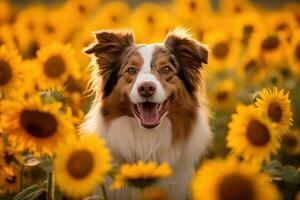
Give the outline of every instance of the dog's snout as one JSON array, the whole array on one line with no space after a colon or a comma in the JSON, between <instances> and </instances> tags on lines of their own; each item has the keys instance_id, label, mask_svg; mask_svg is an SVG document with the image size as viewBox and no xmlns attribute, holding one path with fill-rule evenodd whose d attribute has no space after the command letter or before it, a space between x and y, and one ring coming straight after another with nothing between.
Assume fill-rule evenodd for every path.
<instances>
[{"instance_id":1,"label":"dog's snout","mask_svg":"<svg viewBox=\"0 0 300 200\"><path fill-rule=\"evenodd\" d=\"M149 81L143 83L138 87L138 91L139 95L143 96L144 97L150 97L154 94L156 90L156 86L153 82Z\"/></svg>"}]
</instances>

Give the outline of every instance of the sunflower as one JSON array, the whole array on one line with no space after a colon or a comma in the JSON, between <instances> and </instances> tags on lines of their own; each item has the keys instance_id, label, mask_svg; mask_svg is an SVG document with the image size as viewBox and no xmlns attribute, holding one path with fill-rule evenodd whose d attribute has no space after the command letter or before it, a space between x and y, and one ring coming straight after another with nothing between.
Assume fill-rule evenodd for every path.
<instances>
[{"instance_id":1,"label":"sunflower","mask_svg":"<svg viewBox=\"0 0 300 200\"><path fill-rule=\"evenodd\" d=\"M72 121L71 116L62 113L62 104L58 102L50 103L43 102L39 95L27 97L29 98L25 100L2 101L2 124L4 129L4 133L6 134L11 145L15 147L16 149L21 151L28 150L37 155L44 154L52 155L54 150L58 144L66 142L75 136L75 128L70 122Z\"/></svg>"},{"instance_id":2,"label":"sunflower","mask_svg":"<svg viewBox=\"0 0 300 200\"><path fill-rule=\"evenodd\" d=\"M243 44L247 45L250 43L252 38L256 35L260 35L266 32L264 25L262 22L261 16L258 13L254 12L248 12L242 14L234 20L233 33L234 37Z\"/></svg>"},{"instance_id":3,"label":"sunflower","mask_svg":"<svg viewBox=\"0 0 300 200\"><path fill-rule=\"evenodd\" d=\"M174 8L177 15L180 19L186 20L190 20L201 17L204 17L211 13L212 8L211 4L209 0L174 0Z\"/></svg>"},{"instance_id":4,"label":"sunflower","mask_svg":"<svg viewBox=\"0 0 300 200\"><path fill-rule=\"evenodd\" d=\"M4 45L3 44L0 48L0 96L4 97L13 95L17 90L20 91L22 84L24 78L24 74L21 68L22 61L20 57L15 49L10 49Z\"/></svg>"},{"instance_id":5,"label":"sunflower","mask_svg":"<svg viewBox=\"0 0 300 200\"><path fill-rule=\"evenodd\" d=\"M67 145L63 145L59 146L57 150L56 155L54 162L54 168L55 178L56 182L60 189L68 195L74 197L82 197L91 193L94 188L99 184L102 184L104 179L105 174L111 169L111 157L110 153L103 140L98 138L98 136L92 134L84 137L79 140L75 140L71 143Z\"/></svg>"},{"instance_id":6,"label":"sunflower","mask_svg":"<svg viewBox=\"0 0 300 200\"><path fill-rule=\"evenodd\" d=\"M261 34L257 35L254 37L249 45L249 52L254 54L258 53L265 65L276 68L281 67L286 65L287 59L287 53L286 51L287 47L286 43L281 36L274 32L274 33L265 34Z\"/></svg>"},{"instance_id":7,"label":"sunflower","mask_svg":"<svg viewBox=\"0 0 300 200\"><path fill-rule=\"evenodd\" d=\"M72 17L76 20L77 18L77 20L87 15L88 15L95 10L99 6L100 2L100 0L67 0L64 6L64 10L69 10L69 13L72 13Z\"/></svg>"},{"instance_id":8,"label":"sunflower","mask_svg":"<svg viewBox=\"0 0 300 200\"><path fill-rule=\"evenodd\" d=\"M39 70L39 83L43 84L43 86L59 85L66 81L69 75L76 77L80 76L79 75L79 65L76 59L75 60L74 52L70 45L64 45L60 43L53 43L44 47L38 51L38 61L40 65Z\"/></svg>"},{"instance_id":9,"label":"sunflower","mask_svg":"<svg viewBox=\"0 0 300 200\"><path fill-rule=\"evenodd\" d=\"M229 109L233 107L235 102L236 102L235 93L236 89L234 81L231 79L226 79L219 83L216 89L212 92L211 96L210 100L211 99L214 106L216 108L223 110Z\"/></svg>"},{"instance_id":10,"label":"sunflower","mask_svg":"<svg viewBox=\"0 0 300 200\"><path fill-rule=\"evenodd\" d=\"M91 23L93 23L94 29L92 30L96 30L100 28L104 29L123 28L124 28L128 19L129 15L129 8L127 4L123 1L111 1L111 2L104 4L97 13L97 14L94 19Z\"/></svg>"},{"instance_id":11,"label":"sunflower","mask_svg":"<svg viewBox=\"0 0 300 200\"><path fill-rule=\"evenodd\" d=\"M163 178L170 176L172 172L172 170L167 163L164 163L158 166L157 164L153 162L145 163L142 161L137 162L139 163L131 164L125 164L121 166L120 172L116 175L115 180L111 187L111 189L118 189L120 188L125 184L123 183L127 182L133 186L141 188L147 187L156 181Z\"/></svg>"},{"instance_id":12,"label":"sunflower","mask_svg":"<svg viewBox=\"0 0 300 200\"><path fill-rule=\"evenodd\" d=\"M253 6L249 0L220 0L219 2L221 14L222 13L226 15L238 15L246 13L254 10Z\"/></svg>"},{"instance_id":13,"label":"sunflower","mask_svg":"<svg viewBox=\"0 0 300 200\"><path fill-rule=\"evenodd\" d=\"M135 33L137 43L147 43L155 31L157 31L158 27L158 24L168 16L168 14L166 10L158 4L152 3L145 3L138 6L138 7L133 10L130 16L129 21L130 26L132 27Z\"/></svg>"},{"instance_id":14,"label":"sunflower","mask_svg":"<svg viewBox=\"0 0 300 200\"><path fill-rule=\"evenodd\" d=\"M234 158L229 158L225 160L223 159L208 160L203 163L196 173L192 181L191 186L192 199L195 200L247 200L277 200L281 199L278 191L276 187L272 184L271 179L266 173L260 173L257 165L247 163L243 163L238 161Z\"/></svg>"},{"instance_id":15,"label":"sunflower","mask_svg":"<svg viewBox=\"0 0 300 200\"><path fill-rule=\"evenodd\" d=\"M296 30L298 25L296 20L292 13L287 11L281 11L283 10L276 12L272 12L268 14L265 18L266 18L266 25L273 31L277 33L283 37L281 38L283 38L289 41L291 39L293 35L293 31Z\"/></svg>"},{"instance_id":16,"label":"sunflower","mask_svg":"<svg viewBox=\"0 0 300 200\"><path fill-rule=\"evenodd\" d=\"M300 155L300 131L298 129L294 129L296 130L293 130L285 136L284 140L285 142L285 152L289 155Z\"/></svg>"},{"instance_id":17,"label":"sunflower","mask_svg":"<svg viewBox=\"0 0 300 200\"><path fill-rule=\"evenodd\" d=\"M293 38L289 46L288 47L288 54L289 62L293 71L298 74L300 74L300 30L294 32Z\"/></svg>"},{"instance_id":18,"label":"sunflower","mask_svg":"<svg viewBox=\"0 0 300 200\"><path fill-rule=\"evenodd\" d=\"M284 134L288 132L292 124L292 118L291 103L289 99L289 93L284 94L283 90L278 91L277 87L272 89L263 89L260 93L260 97L256 99L256 103L255 103L257 107L268 119L277 124L277 128Z\"/></svg>"},{"instance_id":19,"label":"sunflower","mask_svg":"<svg viewBox=\"0 0 300 200\"><path fill-rule=\"evenodd\" d=\"M267 65L266 67L258 55L254 55L253 53L247 53L242 59L240 63L238 65L236 69L237 69L237 73L238 77L241 81L249 82L253 84L257 84L262 80L264 79L268 71Z\"/></svg>"},{"instance_id":20,"label":"sunflower","mask_svg":"<svg viewBox=\"0 0 300 200\"><path fill-rule=\"evenodd\" d=\"M236 58L239 53L240 48L238 44L229 33L226 32L221 30L216 30L211 32L207 32L204 37L204 42L209 45L209 47L211 51L209 60L209 65L208 70L211 70L212 72L222 70L225 68L228 69L233 68L236 63Z\"/></svg>"},{"instance_id":21,"label":"sunflower","mask_svg":"<svg viewBox=\"0 0 300 200\"><path fill-rule=\"evenodd\" d=\"M229 131L226 139L228 147L232 149L233 154L237 155L241 155L247 161L252 161L257 163L261 163L264 161L269 161L272 153L276 153L280 147L280 142L279 138L280 134L278 133L277 128L275 124L270 122L259 114L258 109L252 105L250 106L238 105L237 109L237 113L233 114L232 120L229 124Z\"/></svg>"}]
</instances>

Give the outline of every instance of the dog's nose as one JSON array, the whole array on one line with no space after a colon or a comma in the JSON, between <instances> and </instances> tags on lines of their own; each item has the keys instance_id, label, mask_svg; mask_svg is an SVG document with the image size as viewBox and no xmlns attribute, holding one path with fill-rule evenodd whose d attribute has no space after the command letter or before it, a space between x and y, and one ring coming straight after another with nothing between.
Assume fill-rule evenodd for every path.
<instances>
[{"instance_id":1,"label":"dog's nose","mask_svg":"<svg viewBox=\"0 0 300 200\"><path fill-rule=\"evenodd\" d=\"M155 93L156 89L156 87L154 83L149 81L147 82L145 82L141 84L138 88L138 92L141 96L146 97L150 97Z\"/></svg>"}]
</instances>

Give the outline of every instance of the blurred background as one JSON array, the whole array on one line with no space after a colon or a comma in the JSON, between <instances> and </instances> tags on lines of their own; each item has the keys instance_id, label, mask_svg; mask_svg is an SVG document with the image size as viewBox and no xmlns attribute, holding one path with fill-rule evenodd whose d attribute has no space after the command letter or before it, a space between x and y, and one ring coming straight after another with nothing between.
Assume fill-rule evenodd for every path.
<instances>
[{"instance_id":1,"label":"blurred background","mask_svg":"<svg viewBox=\"0 0 300 200\"><path fill-rule=\"evenodd\" d=\"M294 200L300 187L299 173L300 169L300 66L300 0L289 1L281 0L255 0L251 1L243 0L167 0L163 1L121 0L117 1L103 0L71 0L67 1L55 0L32 1L28 0L0 0L0 45L6 46L10 49L16 49L22 60L22 66L24 73L23 85L2 85L0 98L15 101L21 97L26 99L30 93L37 93L47 88L59 88L52 94L56 101L60 101L71 110L73 126L79 125L88 110L94 97L85 92L90 75L87 68L90 58L82 53L82 49L94 41L92 34L94 30L128 28L134 30L136 42L141 43L162 42L166 34L177 27L183 27L189 30L194 38L208 45L211 51L209 58L209 63L205 68L207 75L207 91L213 116L212 127L215 135L214 144L209 153L210 158L227 156L232 150L228 147L226 138L231 117L239 103L250 104L254 102L259 92L264 88L271 88L276 87L289 93L293 114L293 126L290 132L282 142L280 150L271 158L277 162L268 172L274 176L285 200ZM54 54L61 56L67 68L57 79L43 70L47 62ZM17 88L18 95L11 95L9 91ZM11 187L7 192L15 193L19 189ZM59 75L61 69L53 67Z\"/></svg>"}]
</instances>

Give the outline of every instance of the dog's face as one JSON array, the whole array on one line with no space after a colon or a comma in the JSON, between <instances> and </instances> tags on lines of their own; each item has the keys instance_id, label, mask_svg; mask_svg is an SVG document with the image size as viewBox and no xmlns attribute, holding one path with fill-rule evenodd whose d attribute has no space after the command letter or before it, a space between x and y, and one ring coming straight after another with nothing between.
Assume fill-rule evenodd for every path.
<instances>
[{"instance_id":1,"label":"dog's face","mask_svg":"<svg viewBox=\"0 0 300 200\"><path fill-rule=\"evenodd\" d=\"M197 100L196 98L199 84L201 84L201 75L202 63L207 63L208 51L204 46L187 36L177 33L169 34L163 44L139 45L134 44L133 34L129 32L122 32L102 31L95 34L96 42L84 51L88 54L94 54L96 59L98 76L102 78L102 87L99 88L103 102L102 113L105 118L110 120L123 115L135 116L139 124L148 129L157 127L166 115L177 115L181 113L180 108L188 110L197 105Z\"/></svg>"}]
</instances>

